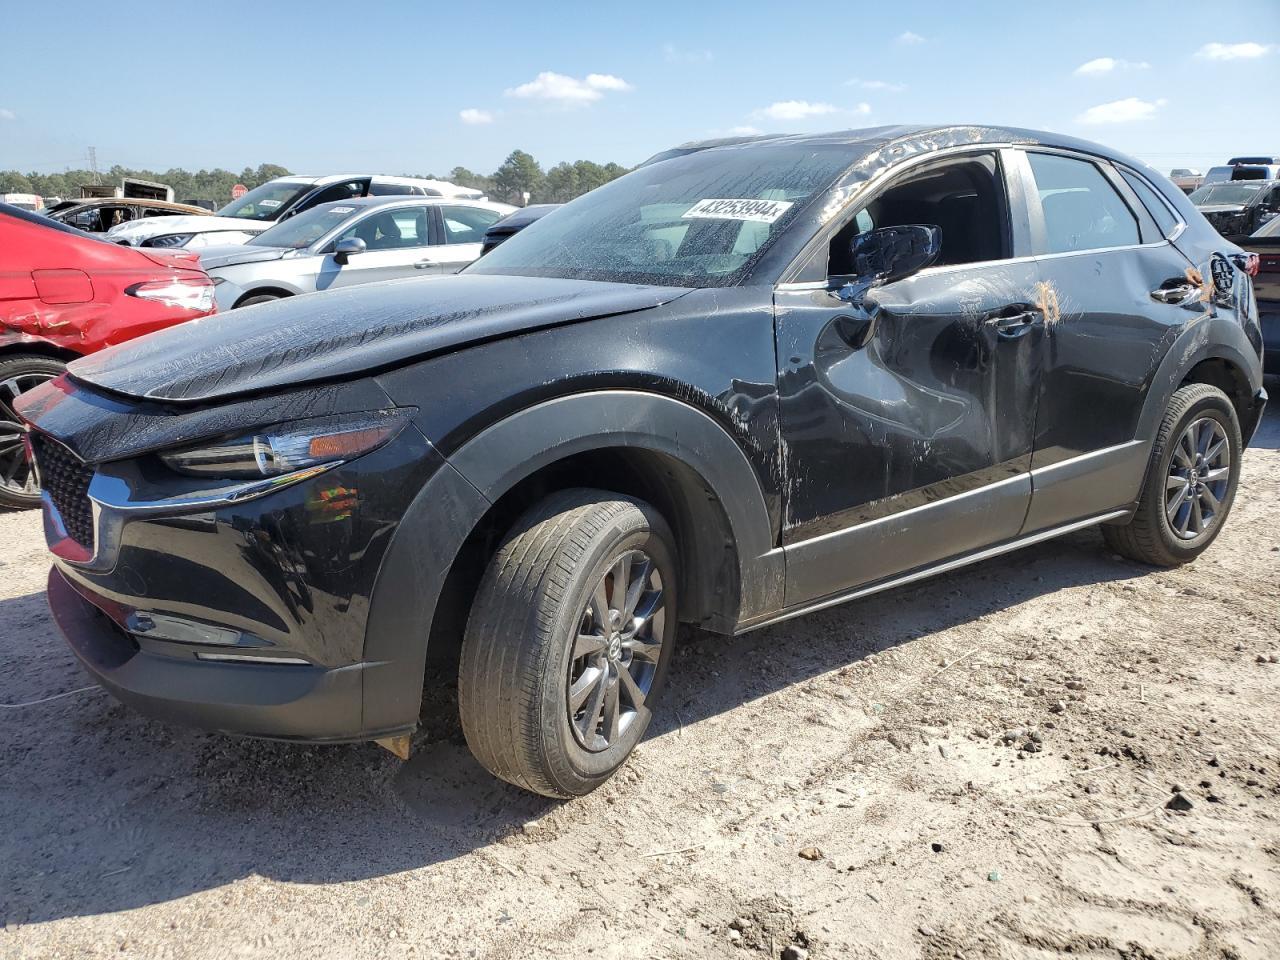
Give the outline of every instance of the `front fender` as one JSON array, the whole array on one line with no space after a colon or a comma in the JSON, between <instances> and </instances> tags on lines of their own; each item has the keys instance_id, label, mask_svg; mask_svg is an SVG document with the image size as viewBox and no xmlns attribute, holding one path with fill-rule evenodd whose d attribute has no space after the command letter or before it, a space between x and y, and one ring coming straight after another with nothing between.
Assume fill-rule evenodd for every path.
<instances>
[{"instance_id":1,"label":"front fender","mask_svg":"<svg viewBox=\"0 0 1280 960\"><path fill-rule=\"evenodd\" d=\"M782 598L782 553L773 549L772 530L765 498L748 458L735 440L711 417L692 406L666 396L630 390L611 390L561 397L531 407L487 428L453 454L448 461L488 499L495 500L535 471L567 456L607 447L633 447L662 453L677 459L696 472L723 507L733 535L739 562L738 581L743 587L738 619L742 621L779 608Z\"/></svg>"}]
</instances>

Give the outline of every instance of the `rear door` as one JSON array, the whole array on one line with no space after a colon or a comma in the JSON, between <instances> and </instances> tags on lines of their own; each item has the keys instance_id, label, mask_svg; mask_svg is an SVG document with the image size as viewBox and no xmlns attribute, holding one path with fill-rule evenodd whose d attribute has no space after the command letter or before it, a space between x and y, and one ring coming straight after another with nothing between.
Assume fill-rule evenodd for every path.
<instances>
[{"instance_id":1,"label":"rear door","mask_svg":"<svg viewBox=\"0 0 1280 960\"><path fill-rule=\"evenodd\" d=\"M442 244L431 249L430 256L434 262L434 272L445 273L456 273L481 255L483 237L488 228L505 216L501 212L487 208L464 205L442 205L438 208L441 220Z\"/></svg>"},{"instance_id":2,"label":"rear door","mask_svg":"<svg viewBox=\"0 0 1280 960\"><path fill-rule=\"evenodd\" d=\"M1149 446L1135 435L1151 378L1177 335L1187 325L1208 315L1213 310L1201 275L1170 239L1182 226L1168 206L1157 207L1158 222L1132 185L1151 195L1153 189L1133 170L1127 179L1108 161L1067 151L1038 148L1021 153L1036 262L1047 300L1045 369L1040 388L1032 465L1033 498L1024 532L1029 533L1124 506L1136 498L1146 466Z\"/></svg>"}]
</instances>

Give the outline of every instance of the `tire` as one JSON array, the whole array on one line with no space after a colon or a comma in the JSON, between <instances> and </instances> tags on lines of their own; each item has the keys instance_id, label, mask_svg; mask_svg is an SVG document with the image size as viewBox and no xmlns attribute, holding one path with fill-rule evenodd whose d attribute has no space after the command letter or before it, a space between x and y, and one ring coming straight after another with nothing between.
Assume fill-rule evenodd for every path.
<instances>
[{"instance_id":1,"label":"tire","mask_svg":"<svg viewBox=\"0 0 1280 960\"><path fill-rule=\"evenodd\" d=\"M236 309L262 303L275 301L282 298L280 296L272 294L262 294L246 297L234 305Z\"/></svg>"},{"instance_id":2,"label":"tire","mask_svg":"<svg viewBox=\"0 0 1280 960\"><path fill-rule=\"evenodd\" d=\"M1227 518L1237 490L1243 446L1237 413L1226 395L1216 386L1196 383L1182 386L1174 393L1156 435L1147 476L1137 510L1128 524L1103 526L1104 538L1111 548L1127 558L1155 566L1172 567L1192 561L1214 541ZM1194 426L1198 437L1209 437L1208 452L1218 451L1218 439L1230 460L1223 465L1220 453L1202 464L1204 451L1197 451L1193 466L1187 466L1191 454L1185 440ZM1207 489L1211 497L1206 499L1196 491ZM1214 500L1219 504L1215 509L1207 506ZM1201 527L1197 533L1196 517L1200 517Z\"/></svg>"},{"instance_id":3,"label":"tire","mask_svg":"<svg viewBox=\"0 0 1280 960\"><path fill-rule=\"evenodd\" d=\"M601 785L621 767L645 732L666 672L677 630L677 551L668 525L649 504L602 490L570 489L551 495L527 512L507 535L488 566L474 600L463 640L459 672L459 707L464 735L475 757L495 776L526 790L558 799L584 795ZM636 611L627 623L617 608L625 603ZM629 590L613 593L625 576ZM637 630L633 628L647 610L651 614ZM602 605L614 613L602 616Z\"/></svg>"},{"instance_id":4,"label":"tire","mask_svg":"<svg viewBox=\"0 0 1280 960\"><path fill-rule=\"evenodd\" d=\"M65 364L50 357L29 356L13 356L0 360L0 507L23 509L40 507L41 499L34 473L26 460L18 417L12 407L17 395L61 374L65 369Z\"/></svg>"}]
</instances>

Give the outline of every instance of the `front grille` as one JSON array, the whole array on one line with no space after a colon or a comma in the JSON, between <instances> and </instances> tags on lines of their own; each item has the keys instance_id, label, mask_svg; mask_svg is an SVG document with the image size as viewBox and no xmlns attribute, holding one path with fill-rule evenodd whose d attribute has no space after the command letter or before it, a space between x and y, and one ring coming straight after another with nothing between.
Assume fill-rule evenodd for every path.
<instances>
[{"instance_id":1,"label":"front grille","mask_svg":"<svg viewBox=\"0 0 1280 960\"><path fill-rule=\"evenodd\" d=\"M61 517L64 527L72 539L86 548L92 549L94 545L94 528L88 490L94 471L59 443L33 430L31 440L42 489L48 494Z\"/></svg>"}]
</instances>

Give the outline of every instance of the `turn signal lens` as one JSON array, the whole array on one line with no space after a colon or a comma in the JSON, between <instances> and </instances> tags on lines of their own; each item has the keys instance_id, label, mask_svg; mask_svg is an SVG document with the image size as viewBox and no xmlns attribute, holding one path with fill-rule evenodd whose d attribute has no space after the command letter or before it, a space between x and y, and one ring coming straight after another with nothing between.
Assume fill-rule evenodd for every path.
<instances>
[{"instance_id":1,"label":"turn signal lens","mask_svg":"<svg viewBox=\"0 0 1280 960\"><path fill-rule=\"evenodd\" d=\"M407 423L416 408L399 408L340 416L317 418L272 426L255 433L161 454L160 459L171 469L184 474L232 479L275 477L310 467L347 461L371 452L392 439Z\"/></svg>"}]
</instances>

